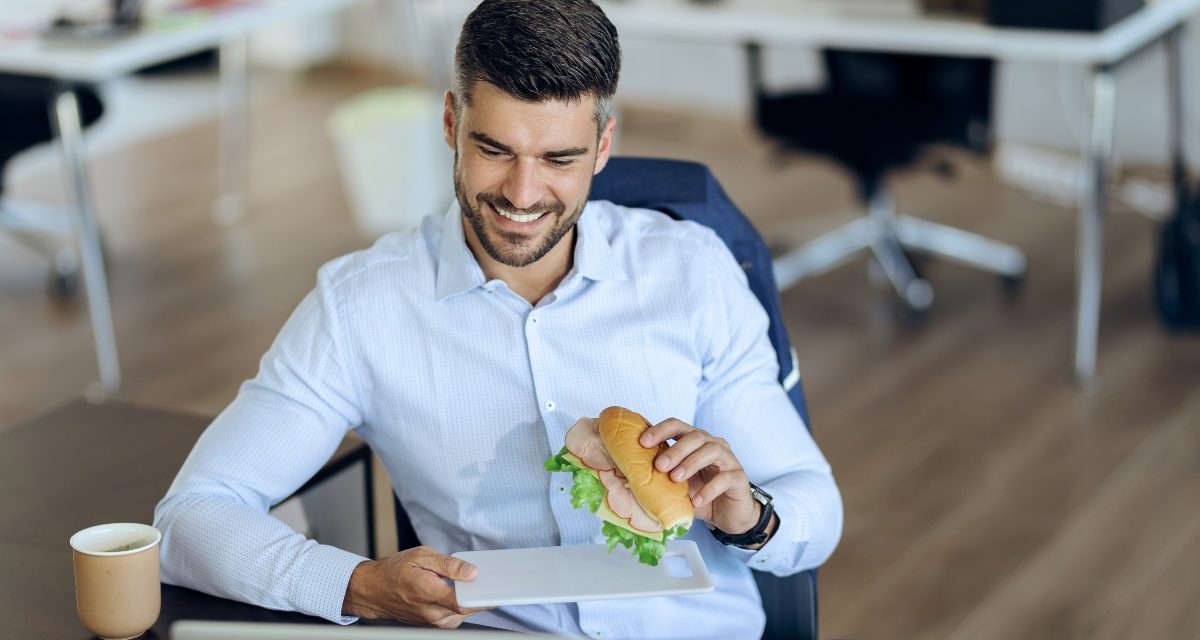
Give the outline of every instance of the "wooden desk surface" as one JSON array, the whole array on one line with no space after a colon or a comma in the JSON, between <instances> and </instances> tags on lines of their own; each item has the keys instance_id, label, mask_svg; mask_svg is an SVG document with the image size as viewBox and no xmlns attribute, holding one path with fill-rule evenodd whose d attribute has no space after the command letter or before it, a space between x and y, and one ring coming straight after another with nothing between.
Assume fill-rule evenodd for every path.
<instances>
[{"instance_id":1,"label":"wooden desk surface","mask_svg":"<svg viewBox=\"0 0 1200 640\"><path fill-rule=\"evenodd\" d=\"M79 400L0 435L0 622L0 640L37 638L46 640L91 638L78 622L75 609L73 573L69 539L76 531L95 524L124 521L152 523L154 506L162 498L191 448L210 420L204 417L110 403L93 405ZM314 618L292 613L277 612L201 594L191 590L164 585L161 616L153 629L144 636L147 640L167 639L170 624L179 618L286 622L319 622ZM351 436L338 447L326 470L365 455L366 445Z\"/></svg>"}]
</instances>

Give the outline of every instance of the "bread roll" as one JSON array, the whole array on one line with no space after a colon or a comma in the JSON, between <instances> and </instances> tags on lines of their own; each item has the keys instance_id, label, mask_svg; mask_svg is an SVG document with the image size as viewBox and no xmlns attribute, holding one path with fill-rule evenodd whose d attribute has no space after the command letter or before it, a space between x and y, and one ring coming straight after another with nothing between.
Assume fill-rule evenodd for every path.
<instances>
[{"instance_id":1,"label":"bread roll","mask_svg":"<svg viewBox=\"0 0 1200 640\"><path fill-rule=\"evenodd\" d=\"M598 428L602 442L616 465L628 480L628 485L634 496L649 515L657 520L665 530L670 530L679 525L690 526L694 518L694 510L689 496L687 484L671 480L667 474L654 468L654 461L659 452L667 448L666 442L655 448L647 448L640 445L639 438L644 431L651 426L641 414L616 406L604 409L600 414Z\"/></svg>"}]
</instances>

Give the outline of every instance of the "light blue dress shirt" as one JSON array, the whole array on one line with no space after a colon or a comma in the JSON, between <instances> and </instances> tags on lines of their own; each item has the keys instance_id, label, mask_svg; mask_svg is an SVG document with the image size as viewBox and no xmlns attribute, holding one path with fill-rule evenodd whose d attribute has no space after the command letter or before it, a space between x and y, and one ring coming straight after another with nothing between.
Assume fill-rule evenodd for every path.
<instances>
[{"instance_id":1,"label":"light blue dress shirt","mask_svg":"<svg viewBox=\"0 0 1200 640\"><path fill-rule=\"evenodd\" d=\"M750 569L789 574L819 565L831 554L841 534L842 504L829 467L778 382L776 357L767 338L767 318L732 255L712 230L654 212L589 201L579 223L573 268L556 289L533 307L499 280L488 281L466 244L458 205L409 231L385 236L371 248L331 261L319 271L316 287L300 304L262 360L259 372L203 434L154 514L162 534L163 581L270 608L298 611L342 623L355 621L341 614L348 579L363 557L307 539L267 514L268 508L293 493L325 463L348 430L354 429L381 458L422 542L442 552L601 543L599 518L569 504L570 474L545 472L542 462L563 445L566 430L581 416L595 416L609 404L634 408L652 422L675 417L728 440L751 480L773 495L781 524L771 541L755 553L720 545L699 521L686 536L698 544L717 589L705 595L505 607L468 618L475 623L596 638L758 638L765 621Z\"/></svg>"}]
</instances>

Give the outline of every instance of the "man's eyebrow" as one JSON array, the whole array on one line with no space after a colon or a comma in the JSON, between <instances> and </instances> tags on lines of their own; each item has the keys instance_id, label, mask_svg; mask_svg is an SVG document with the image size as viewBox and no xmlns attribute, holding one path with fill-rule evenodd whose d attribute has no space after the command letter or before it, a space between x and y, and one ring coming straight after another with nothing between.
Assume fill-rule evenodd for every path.
<instances>
[{"instance_id":1,"label":"man's eyebrow","mask_svg":"<svg viewBox=\"0 0 1200 640\"><path fill-rule=\"evenodd\" d=\"M483 133L475 131L471 131L468 136L474 140L508 153L512 153L513 149L510 147L493 139L487 135Z\"/></svg>"},{"instance_id":2,"label":"man's eyebrow","mask_svg":"<svg viewBox=\"0 0 1200 640\"><path fill-rule=\"evenodd\" d=\"M581 156L585 155L589 152L589 148L585 147L575 147L548 152L542 155L545 158L559 158Z\"/></svg>"},{"instance_id":3,"label":"man's eyebrow","mask_svg":"<svg viewBox=\"0 0 1200 640\"><path fill-rule=\"evenodd\" d=\"M473 140L492 147L507 153L513 153L513 149L483 133L475 131L471 131L468 136ZM547 158L560 158L584 156L591 150L587 147L572 147L572 148L550 151L543 154L542 157Z\"/></svg>"}]
</instances>

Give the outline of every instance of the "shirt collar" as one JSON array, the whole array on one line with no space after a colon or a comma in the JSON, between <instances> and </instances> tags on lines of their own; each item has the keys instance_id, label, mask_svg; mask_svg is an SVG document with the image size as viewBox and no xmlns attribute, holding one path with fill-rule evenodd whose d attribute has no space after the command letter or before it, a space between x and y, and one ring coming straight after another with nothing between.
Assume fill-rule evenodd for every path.
<instances>
[{"instance_id":1,"label":"shirt collar","mask_svg":"<svg viewBox=\"0 0 1200 640\"><path fill-rule=\"evenodd\" d=\"M436 300L440 301L484 284L486 279L482 271L465 241L462 215L456 198L444 217L443 226L440 243L436 282Z\"/></svg>"},{"instance_id":2,"label":"shirt collar","mask_svg":"<svg viewBox=\"0 0 1200 640\"><path fill-rule=\"evenodd\" d=\"M460 206L456 199L445 214L440 242L436 284L436 299L439 301L484 285L486 280L482 270L466 242ZM618 281L626 279L627 275L623 264L618 260L607 236L600 217L607 213L599 202L588 202L576 226L577 236L574 258L574 269L582 276L595 281L611 280Z\"/></svg>"},{"instance_id":3,"label":"shirt collar","mask_svg":"<svg viewBox=\"0 0 1200 640\"><path fill-rule=\"evenodd\" d=\"M584 277L597 281L612 280L616 281L625 280L627 276L624 265L618 258L607 234L604 221L617 226L621 222L612 211L605 210L613 208L611 204L594 201L588 201L577 225L577 239L574 258L575 269ZM608 220L600 220L603 216Z\"/></svg>"}]
</instances>

